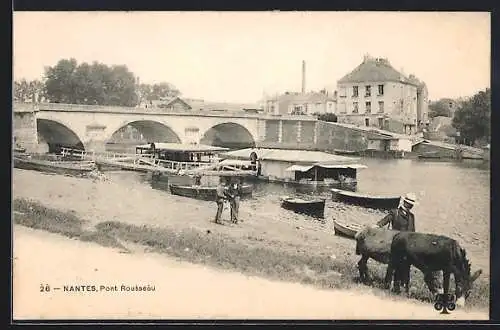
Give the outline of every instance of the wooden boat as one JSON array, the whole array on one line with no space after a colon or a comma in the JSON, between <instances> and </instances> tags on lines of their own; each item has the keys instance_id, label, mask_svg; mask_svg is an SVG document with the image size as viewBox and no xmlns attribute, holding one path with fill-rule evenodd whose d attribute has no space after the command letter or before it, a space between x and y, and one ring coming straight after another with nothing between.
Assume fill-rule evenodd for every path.
<instances>
[{"instance_id":1,"label":"wooden boat","mask_svg":"<svg viewBox=\"0 0 500 330\"><path fill-rule=\"evenodd\" d=\"M187 197L204 200L211 201L215 201L216 197L216 187L212 186L197 186L193 185L187 186L171 184L170 189L171 194ZM253 191L253 185L242 185L242 194L241 198L247 198L251 196Z\"/></svg>"},{"instance_id":2,"label":"wooden boat","mask_svg":"<svg viewBox=\"0 0 500 330\"><path fill-rule=\"evenodd\" d=\"M306 199L297 197L283 196L281 199L281 206L285 209L291 210L297 213L305 214L310 215L314 217L320 217L320 218L324 217L325 202L325 198Z\"/></svg>"},{"instance_id":3,"label":"wooden boat","mask_svg":"<svg viewBox=\"0 0 500 330\"><path fill-rule=\"evenodd\" d=\"M355 236L357 232L363 228L363 226L358 224L352 223L353 224L344 223L340 221L336 220L333 220L334 227L334 231L336 235L342 236L354 239Z\"/></svg>"},{"instance_id":4,"label":"wooden boat","mask_svg":"<svg viewBox=\"0 0 500 330\"><path fill-rule=\"evenodd\" d=\"M333 200L342 202L347 204L356 205L369 208L387 210L397 208L400 202L400 196L380 196L360 193L332 188L331 191Z\"/></svg>"},{"instance_id":5,"label":"wooden boat","mask_svg":"<svg viewBox=\"0 0 500 330\"><path fill-rule=\"evenodd\" d=\"M92 162L53 162L45 160L40 160L25 158L18 157L14 157L14 167L16 168L28 170L34 170L42 172L59 174L78 175L82 175L87 174L94 170L94 166Z\"/></svg>"},{"instance_id":6,"label":"wooden boat","mask_svg":"<svg viewBox=\"0 0 500 330\"><path fill-rule=\"evenodd\" d=\"M434 151L429 151L431 152L426 152L422 153L417 156L420 159L439 159L444 158L438 153L440 152Z\"/></svg>"},{"instance_id":7,"label":"wooden boat","mask_svg":"<svg viewBox=\"0 0 500 330\"><path fill-rule=\"evenodd\" d=\"M355 156L357 156L359 153L357 151L349 150L338 149L334 149L333 152L338 155Z\"/></svg>"}]
</instances>

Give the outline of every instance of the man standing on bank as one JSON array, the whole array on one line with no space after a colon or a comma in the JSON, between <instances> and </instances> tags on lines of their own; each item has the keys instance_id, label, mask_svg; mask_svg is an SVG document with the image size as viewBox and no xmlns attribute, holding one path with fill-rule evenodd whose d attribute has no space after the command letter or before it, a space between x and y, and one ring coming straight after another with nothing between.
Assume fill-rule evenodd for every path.
<instances>
[{"instance_id":1,"label":"man standing on bank","mask_svg":"<svg viewBox=\"0 0 500 330\"><path fill-rule=\"evenodd\" d=\"M408 193L402 200L399 207L396 209L391 210L389 214L376 223L378 227L382 227L387 226L393 230L404 231L408 231L415 232L415 215L411 211L416 202L416 196L412 193ZM436 288L440 288L438 277L440 272L434 272L430 274L430 278L426 279L426 283L428 281Z\"/></svg>"},{"instance_id":2,"label":"man standing on bank","mask_svg":"<svg viewBox=\"0 0 500 330\"><path fill-rule=\"evenodd\" d=\"M221 177L217 186L216 191L216 195L217 211L215 219L215 223L220 224L222 224L221 218L222 210L223 212L224 201L226 198L226 191L225 182L224 178Z\"/></svg>"},{"instance_id":3,"label":"man standing on bank","mask_svg":"<svg viewBox=\"0 0 500 330\"><path fill-rule=\"evenodd\" d=\"M231 211L231 219L232 223L237 224L238 222L239 205L240 201L241 193L241 189L242 189L240 181L237 181L231 184L230 193L231 197L230 201Z\"/></svg>"}]
</instances>

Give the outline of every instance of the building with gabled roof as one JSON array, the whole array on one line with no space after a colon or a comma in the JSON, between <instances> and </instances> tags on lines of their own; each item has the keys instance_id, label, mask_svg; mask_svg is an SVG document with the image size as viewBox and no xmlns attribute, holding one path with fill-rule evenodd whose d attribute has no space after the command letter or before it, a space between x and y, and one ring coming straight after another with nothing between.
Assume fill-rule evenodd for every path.
<instances>
[{"instance_id":1,"label":"building with gabled roof","mask_svg":"<svg viewBox=\"0 0 500 330\"><path fill-rule=\"evenodd\" d=\"M407 76L395 69L386 58L374 58L365 54L364 61L337 82L337 113L338 121L364 126L374 126L380 128L392 130L388 123L395 120L402 124L398 132L410 134L416 133L418 129L428 122L427 97L427 89L425 84L413 75Z\"/></svg>"},{"instance_id":2,"label":"building with gabled roof","mask_svg":"<svg viewBox=\"0 0 500 330\"><path fill-rule=\"evenodd\" d=\"M335 99L333 95L331 95L325 91L317 92L312 91L307 93L291 92L293 93L287 92L272 98L267 99L264 108L265 112L273 114L302 114L306 115L328 113L335 113Z\"/></svg>"}]
</instances>

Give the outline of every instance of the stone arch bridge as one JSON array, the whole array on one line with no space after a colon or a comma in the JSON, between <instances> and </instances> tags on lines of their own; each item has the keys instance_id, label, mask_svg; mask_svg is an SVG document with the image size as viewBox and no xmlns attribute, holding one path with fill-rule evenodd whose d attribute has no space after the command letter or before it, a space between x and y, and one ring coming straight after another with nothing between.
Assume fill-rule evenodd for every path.
<instances>
[{"instance_id":1,"label":"stone arch bridge","mask_svg":"<svg viewBox=\"0 0 500 330\"><path fill-rule=\"evenodd\" d=\"M13 107L14 137L29 149L35 148L42 141L49 145L60 145L77 147L90 151L104 151L109 142L115 140L125 127L134 127L142 136L143 140L158 142L196 143L222 146L232 148L259 147L311 148L317 142L317 120L311 117L297 116L280 116L256 114L222 112L221 113L198 111L173 112L160 109L127 108L123 107L56 104L51 103L39 104L14 103Z\"/></svg>"}]
</instances>

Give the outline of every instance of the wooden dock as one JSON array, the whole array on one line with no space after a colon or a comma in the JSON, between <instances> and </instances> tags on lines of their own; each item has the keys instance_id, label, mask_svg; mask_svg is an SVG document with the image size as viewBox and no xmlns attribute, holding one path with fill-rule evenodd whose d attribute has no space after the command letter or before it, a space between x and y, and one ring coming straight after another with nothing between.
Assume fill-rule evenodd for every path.
<instances>
[{"instance_id":1,"label":"wooden dock","mask_svg":"<svg viewBox=\"0 0 500 330\"><path fill-rule=\"evenodd\" d=\"M256 170L243 170L235 166L225 165L218 161L210 162L186 162L158 159L146 154L132 154L107 152L99 153L67 148L62 148L61 156L76 158L95 162L98 167L105 168L114 168L118 169L142 172L151 172L182 175L223 176L256 176Z\"/></svg>"}]
</instances>

